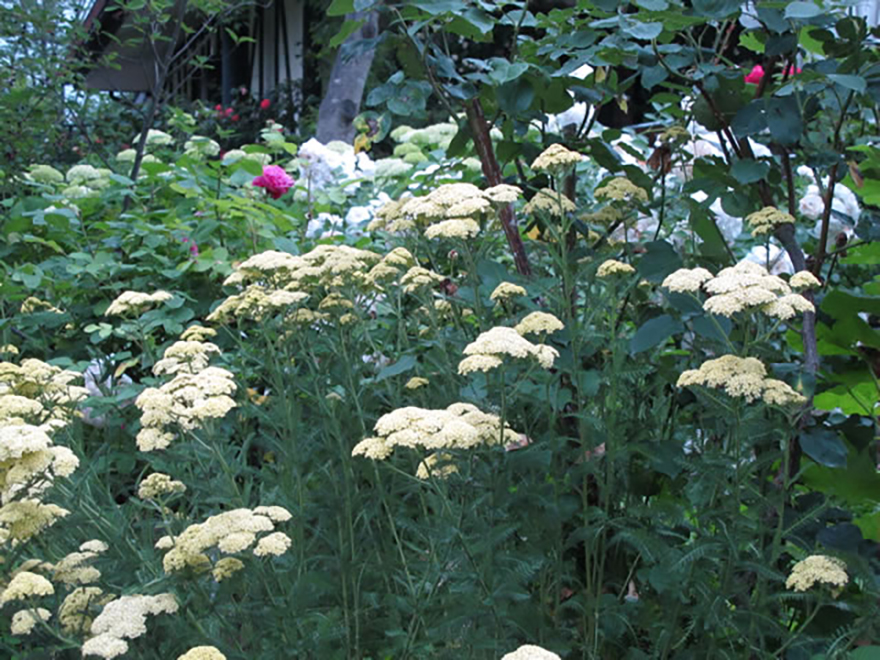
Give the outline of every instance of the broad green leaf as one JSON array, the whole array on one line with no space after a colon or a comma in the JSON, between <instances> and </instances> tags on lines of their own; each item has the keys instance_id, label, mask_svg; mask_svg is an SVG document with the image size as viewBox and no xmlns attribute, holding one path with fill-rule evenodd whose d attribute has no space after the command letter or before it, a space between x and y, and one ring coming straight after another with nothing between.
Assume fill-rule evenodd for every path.
<instances>
[{"instance_id":1,"label":"broad green leaf","mask_svg":"<svg viewBox=\"0 0 880 660\"><path fill-rule=\"evenodd\" d=\"M336 47L343 43L348 37L359 29L366 20L356 20L354 21L345 21L337 34L330 40L328 45L331 47Z\"/></svg>"},{"instance_id":2,"label":"broad green leaf","mask_svg":"<svg viewBox=\"0 0 880 660\"><path fill-rule=\"evenodd\" d=\"M461 0L413 0L410 4L433 15L437 15L447 13L453 13L460 14L466 9L467 5Z\"/></svg>"},{"instance_id":3,"label":"broad green leaf","mask_svg":"<svg viewBox=\"0 0 880 660\"><path fill-rule=\"evenodd\" d=\"M740 34L739 41L740 45L749 50L756 53L764 53L765 46L759 37L764 35L763 33L757 32L744 32Z\"/></svg>"},{"instance_id":4,"label":"broad green leaf","mask_svg":"<svg viewBox=\"0 0 880 660\"><path fill-rule=\"evenodd\" d=\"M415 357L411 355L404 355L396 362L381 369L377 375L375 380L378 382L397 375L410 371L418 363Z\"/></svg>"},{"instance_id":5,"label":"broad green leaf","mask_svg":"<svg viewBox=\"0 0 880 660\"><path fill-rule=\"evenodd\" d=\"M797 99L793 97L777 98L772 97L765 100L765 107L767 124L774 139L781 144L789 145L797 143L801 136L803 129L803 124Z\"/></svg>"},{"instance_id":6,"label":"broad green leaf","mask_svg":"<svg viewBox=\"0 0 880 660\"><path fill-rule=\"evenodd\" d=\"M642 352L660 344L673 335L684 331L684 325L678 320L669 315L665 314L648 320L640 327L630 341L630 349L631 353L636 354Z\"/></svg>"},{"instance_id":7,"label":"broad green leaf","mask_svg":"<svg viewBox=\"0 0 880 660\"><path fill-rule=\"evenodd\" d=\"M848 450L846 446L836 432L826 428L814 427L800 434L799 438L800 446L807 455L820 465L831 468L846 467Z\"/></svg>"},{"instance_id":8,"label":"broad green leaf","mask_svg":"<svg viewBox=\"0 0 880 660\"><path fill-rule=\"evenodd\" d=\"M681 267L681 259L672 246L665 241L656 241L645 244L646 252L638 262L638 272L644 278L652 282L660 282L668 275Z\"/></svg>"},{"instance_id":9,"label":"broad green leaf","mask_svg":"<svg viewBox=\"0 0 880 660\"><path fill-rule=\"evenodd\" d=\"M326 12L328 16L343 16L346 14L354 12L354 0L333 0Z\"/></svg>"},{"instance_id":10,"label":"broad green leaf","mask_svg":"<svg viewBox=\"0 0 880 660\"><path fill-rule=\"evenodd\" d=\"M498 104L502 111L511 116L518 116L525 112L530 106L535 97L535 91L530 81L525 76L502 85L496 90L496 97Z\"/></svg>"},{"instance_id":11,"label":"broad green leaf","mask_svg":"<svg viewBox=\"0 0 880 660\"><path fill-rule=\"evenodd\" d=\"M767 162L748 159L736 161L730 169L731 174L740 184L748 184L763 180L769 171L770 167Z\"/></svg>"},{"instance_id":12,"label":"broad green leaf","mask_svg":"<svg viewBox=\"0 0 880 660\"><path fill-rule=\"evenodd\" d=\"M860 93L866 91L866 82L864 78L860 76L839 74L827 74L827 78L833 82L847 89Z\"/></svg>"},{"instance_id":13,"label":"broad green leaf","mask_svg":"<svg viewBox=\"0 0 880 660\"><path fill-rule=\"evenodd\" d=\"M838 385L819 394L814 397L814 407L819 410L834 411L837 407L846 415L871 415L878 401L877 389L873 382L866 378L863 382L853 385Z\"/></svg>"},{"instance_id":14,"label":"broad green leaf","mask_svg":"<svg viewBox=\"0 0 880 660\"><path fill-rule=\"evenodd\" d=\"M880 242L876 241L854 247L847 250L847 256L840 259L841 263L848 265L873 265L880 264Z\"/></svg>"},{"instance_id":15,"label":"broad green leaf","mask_svg":"<svg viewBox=\"0 0 880 660\"><path fill-rule=\"evenodd\" d=\"M823 10L813 2L798 1L787 3L784 14L785 19L807 19L815 17L821 14Z\"/></svg>"}]
</instances>

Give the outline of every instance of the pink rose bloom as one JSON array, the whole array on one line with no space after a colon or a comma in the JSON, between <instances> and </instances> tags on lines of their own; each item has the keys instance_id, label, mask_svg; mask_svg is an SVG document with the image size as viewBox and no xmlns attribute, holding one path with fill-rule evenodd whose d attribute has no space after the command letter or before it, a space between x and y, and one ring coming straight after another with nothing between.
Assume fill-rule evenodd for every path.
<instances>
[{"instance_id":1,"label":"pink rose bloom","mask_svg":"<svg viewBox=\"0 0 880 660\"><path fill-rule=\"evenodd\" d=\"M744 81L749 84L760 84L761 81L764 75L764 68L760 65L755 65L752 69L749 74L744 77Z\"/></svg>"},{"instance_id":2,"label":"pink rose bloom","mask_svg":"<svg viewBox=\"0 0 880 660\"><path fill-rule=\"evenodd\" d=\"M260 108L264 110L268 109L271 105L271 101L268 99L263 99L260 103Z\"/></svg>"},{"instance_id":3,"label":"pink rose bloom","mask_svg":"<svg viewBox=\"0 0 880 660\"><path fill-rule=\"evenodd\" d=\"M264 187L273 199L278 199L286 193L294 184L294 179L289 176L280 166L274 165L264 166L263 175L254 178L252 184L258 187Z\"/></svg>"},{"instance_id":4,"label":"pink rose bloom","mask_svg":"<svg viewBox=\"0 0 880 660\"><path fill-rule=\"evenodd\" d=\"M791 65L786 65L782 74L786 76L790 75L794 75L802 73L802 69L799 67L795 67L793 71Z\"/></svg>"}]
</instances>

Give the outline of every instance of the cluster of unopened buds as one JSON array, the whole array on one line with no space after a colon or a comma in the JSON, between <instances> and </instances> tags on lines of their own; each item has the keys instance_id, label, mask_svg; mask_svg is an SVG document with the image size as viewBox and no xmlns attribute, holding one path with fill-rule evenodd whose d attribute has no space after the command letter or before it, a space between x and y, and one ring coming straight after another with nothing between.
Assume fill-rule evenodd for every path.
<instances>
[{"instance_id":1,"label":"cluster of unopened buds","mask_svg":"<svg viewBox=\"0 0 880 660\"><path fill-rule=\"evenodd\" d=\"M234 112L234 108L230 107L224 109L222 104L217 104L214 109L217 113L217 119L220 120L228 117L232 121L237 121L240 119L240 115Z\"/></svg>"},{"instance_id":2,"label":"cluster of unopened buds","mask_svg":"<svg viewBox=\"0 0 880 660\"><path fill-rule=\"evenodd\" d=\"M229 119L234 122L239 121L241 117L234 109L232 106L224 108L222 104L217 104L214 108L217 114L216 115L217 120ZM260 110L268 110L271 106L271 100L265 98L260 101L259 106Z\"/></svg>"},{"instance_id":3,"label":"cluster of unopened buds","mask_svg":"<svg viewBox=\"0 0 880 660\"><path fill-rule=\"evenodd\" d=\"M754 66L748 74L744 78L745 83L758 85L760 84L765 74L763 66L759 64ZM799 66L794 68L790 65L786 65L783 71L784 79L794 75L802 73L802 70Z\"/></svg>"},{"instance_id":4,"label":"cluster of unopened buds","mask_svg":"<svg viewBox=\"0 0 880 660\"><path fill-rule=\"evenodd\" d=\"M185 237L181 239L181 243L188 244L190 254L194 259L199 257L199 249L197 243L189 237Z\"/></svg>"}]
</instances>

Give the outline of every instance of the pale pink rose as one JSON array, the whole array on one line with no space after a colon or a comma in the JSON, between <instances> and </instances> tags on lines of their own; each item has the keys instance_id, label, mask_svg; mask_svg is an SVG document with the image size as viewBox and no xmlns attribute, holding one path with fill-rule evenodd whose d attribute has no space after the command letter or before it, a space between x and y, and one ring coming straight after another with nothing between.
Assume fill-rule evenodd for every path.
<instances>
[{"instance_id":1,"label":"pale pink rose","mask_svg":"<svg viewBox=\"0 0 880 660\"><path fill-rule=\"evenodd\" d=\"M262 175L253 179L252 185L265 188L273 199L278 199L286 193L294 184L294 179L289 176L280 166L274 165L264 166Z\"/></svg>"}]
</instances>

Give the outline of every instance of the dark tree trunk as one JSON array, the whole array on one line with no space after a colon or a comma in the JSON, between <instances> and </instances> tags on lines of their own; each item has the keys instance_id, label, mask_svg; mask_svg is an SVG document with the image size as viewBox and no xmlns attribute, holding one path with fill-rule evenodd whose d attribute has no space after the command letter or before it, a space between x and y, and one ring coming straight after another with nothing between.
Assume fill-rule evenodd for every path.
<instances>
[{"instance_id":1,"label":"dark tree trunk","mask_svg":"<svg viewBox=\"0 0 880 660\"><path fill-rule=\"evenodd\" d=\"M357 20L365 20L360 28L350 35L340 47L330 76L326 92L319 109L316 138L323 143L338 139L351 144L356 133L351 121L358 115L365 85L375 53L374 49L365 50L356 57L346 58L348 46L361 40L374 38L378 32L378 12L358 12L346 15L346 21Z\"/></svg>"}]
</instances>

